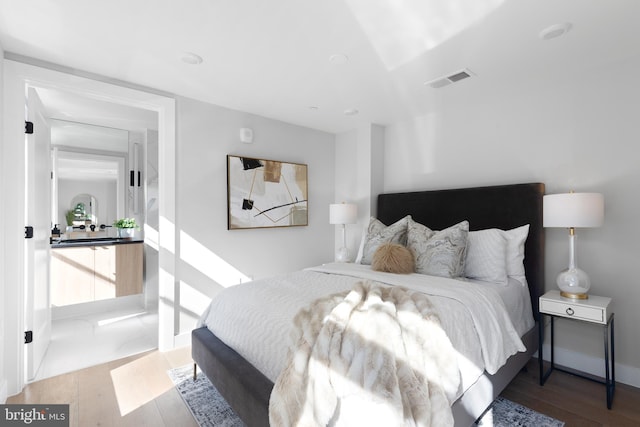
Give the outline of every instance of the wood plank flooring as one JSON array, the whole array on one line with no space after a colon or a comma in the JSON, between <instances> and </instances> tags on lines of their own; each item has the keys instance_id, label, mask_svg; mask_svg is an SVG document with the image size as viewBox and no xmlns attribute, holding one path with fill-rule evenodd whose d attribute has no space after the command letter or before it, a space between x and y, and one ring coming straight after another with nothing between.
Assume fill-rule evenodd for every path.
<instances>
[{"instance_id":1,"label":"wood plank flooring","mask_svg":"<svg viewBox=\"0 0 640 427\"><path fill-rule=\"evenodd\" d=\"M502 393L503 397L565 422L565 427L577 426L582 427L602 426L621 427L632 426L636 427L640 426L640 389L617 383L611 411L606 408L606 394L604 385L562 372L554 371L542 387L539 385L538 360L533 358L528 364L526 371L521 371L518 375Z\"/></svg>"},{"instance_id":2,"label":"wood plank flooring","mask_svg":"<svg viewBox=\"0 0 640 427\"><path fill-rule=\"evenodd\" d=\"M198 427L189 411L166 374L167 369L191 364L190 347L164 353L154 351L92 367L29 384L21 394L9 398L7 403L70 403L70 427L113 426ZM604 385L557 371L550 376L544 387L539 386L537 360L533 359L527 366L527 370L520 373L501 395L506 398L565 422L567 427L613 426L617 427L640 426L640 389L617 383L612 410L607 410Z\"/></svg>"},{"instance_id":3,"label":"wood plank flooring","mask_svg":"<svg viewBox=\"0 0 640 427\"><path fill-rule=\"evenodd\" d=\"M9 398L6 403L40 403L47 404L66 403L70 404L70 427L140 427L144 426L157 427L198 427L189 410L176 390L166 372L170 369L193 363L190 354L190 348L184 348L164 353L153 351L31 383L20 394Z\"/></svg>"}]
</instances>

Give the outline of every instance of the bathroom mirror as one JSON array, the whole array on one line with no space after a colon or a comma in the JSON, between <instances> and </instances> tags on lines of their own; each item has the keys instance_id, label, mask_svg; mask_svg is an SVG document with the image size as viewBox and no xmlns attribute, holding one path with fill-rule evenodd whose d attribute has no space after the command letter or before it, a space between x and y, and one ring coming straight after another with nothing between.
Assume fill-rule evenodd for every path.
<instances>
[{"instance_id":1,"label":"bathroom mirror","mask_svg":"<svg viewBox=\"0 0 640 427\"><path fill-rule=\"evenodd\" d=\"M54 175L52 182L52 222L64 227L69 225L68 211L77 209L79 202L84 209L84 220L79 219L82 217L81 208L71 221L75 225L79 225L83 221L87 225L93 224L97 226L101 224L110 225L119 218L124 217L127 210L126 185L126 172L128 165L128 156L129 138L128 131L123 130L53 119L51 125L52 160Z\"/></svg>"}]
</instances>

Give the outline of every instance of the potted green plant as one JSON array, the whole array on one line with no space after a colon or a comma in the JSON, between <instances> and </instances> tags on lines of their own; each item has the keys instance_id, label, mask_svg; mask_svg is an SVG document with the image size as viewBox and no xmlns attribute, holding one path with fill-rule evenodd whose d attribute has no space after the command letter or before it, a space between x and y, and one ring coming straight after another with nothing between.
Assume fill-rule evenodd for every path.
<instances>
[{"instance_id":1,"label":"potted green plant","mask_svg":"<svg viewBox=\"0 0 640 427\"><path fill-rule=\"evenodd\" d=\"M117 230L118 237L128 238L132 237L135 230L140 228L139 227L135 219L136 218L122 218L115 221L113 225Z\"/></svg>"}]
</instances>

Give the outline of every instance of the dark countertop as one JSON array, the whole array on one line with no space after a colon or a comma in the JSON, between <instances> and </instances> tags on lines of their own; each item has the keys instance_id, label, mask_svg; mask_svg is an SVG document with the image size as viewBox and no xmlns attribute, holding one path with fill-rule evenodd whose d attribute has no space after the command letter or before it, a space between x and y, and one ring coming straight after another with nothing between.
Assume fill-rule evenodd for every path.
<instances>
[{"instance_id":1,"label":"dark countertop","mask_svg":"<svg viewBox=\"0 0 640 427\"><path fill-rule=\"evenodd\" d=\"M61 240L53 240L50 247L53 249L72 247L93 246L102 246L111 245L128 244L143 243L144 239L130 238L106 237L99 238L85 238Z\"/></svg>"}]
</instances>

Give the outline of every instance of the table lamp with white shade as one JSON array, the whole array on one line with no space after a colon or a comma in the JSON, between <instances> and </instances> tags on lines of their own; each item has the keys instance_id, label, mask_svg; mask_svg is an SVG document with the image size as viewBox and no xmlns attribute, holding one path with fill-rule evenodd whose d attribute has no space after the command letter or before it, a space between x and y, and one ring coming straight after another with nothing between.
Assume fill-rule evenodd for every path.
<instances>
[{"instance_id":1,"label":"table lamp with white shade","mask_svg":"<svg viewBox=\"0 0 640 427\"><path fill-rule=\"evenodd\" d=\"M571 193L548 195L543 196L543 227L550 227L569 228L569 267L559 274L556 281L563 297L575 299L587 299L590 286L590 280L587 274L577 267L575 248L575 228L584 228L600 227L604 220L604 198L602 194L596 193Z\"/></svg>"},{"instance_id":2,"label":"table lamp with white shade","mask_svg":"<svg viewBox=\"0 0 640 427\"><path fill-rule=\"evenodd\" d=\"M357 222L357 205L345 203L330 204L330 224L342 225L342 246L337 250L335 260L338 262L346 262L350 261L350 254L346 242L346 224L353 224Z\"/></svg>"}]
</instances>

